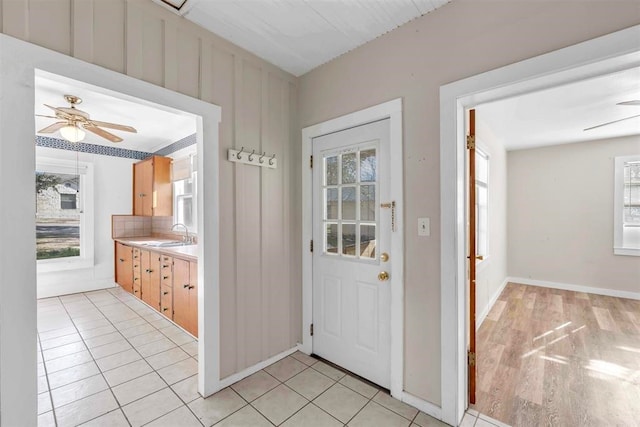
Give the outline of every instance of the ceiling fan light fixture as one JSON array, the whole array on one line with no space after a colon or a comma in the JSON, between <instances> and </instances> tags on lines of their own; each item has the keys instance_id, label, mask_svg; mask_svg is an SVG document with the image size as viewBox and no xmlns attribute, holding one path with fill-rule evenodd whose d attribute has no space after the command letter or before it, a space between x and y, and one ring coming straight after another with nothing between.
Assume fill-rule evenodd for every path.
<instances>
[{"instance_id":1,"label":"ceiling fan light fixture","mask_svg":"<svg viewBox=\"0 0 640 427\"><path fill-rule=\"evenodd\" d=\"M83 129L73 125L66 125L60 129L60 133L63 138L70 142L75 143L82 141L85 137L86 133Z\"/></svg>"}]
</instances>

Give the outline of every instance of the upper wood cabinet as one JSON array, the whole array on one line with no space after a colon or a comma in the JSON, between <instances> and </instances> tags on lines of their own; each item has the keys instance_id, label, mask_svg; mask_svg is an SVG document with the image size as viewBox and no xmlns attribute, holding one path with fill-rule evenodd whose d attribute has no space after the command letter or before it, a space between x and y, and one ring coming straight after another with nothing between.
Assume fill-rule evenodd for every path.
<instances>
[{"instance_id":1,"label":"upper wood cabinet","mask_svg":"<svg viewBox=\"0 0 640 427\"><path fill-rule=\"evenodd\" d=\"M171 158L159 156L153 156L133 165L133 215L146 216L172 216L173 200L171 178Z\"/></svg>"}]
</instances>

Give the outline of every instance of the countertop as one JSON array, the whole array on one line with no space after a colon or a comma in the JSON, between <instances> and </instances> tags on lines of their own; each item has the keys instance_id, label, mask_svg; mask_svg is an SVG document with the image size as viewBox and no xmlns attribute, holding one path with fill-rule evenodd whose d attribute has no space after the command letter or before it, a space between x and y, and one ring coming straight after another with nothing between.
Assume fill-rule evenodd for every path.
<instances>
[{"instance_id":1,"label":"countertop","mask_svg":"<svg viewBox=\"0 0 640 427\"><path fill-rule=\"evenodd\" d=\"M114 238L115 241L126 245L159 253L186 259L193 261L197 261L198 251L198 245L196 244L178 246L164 247L151 246L143 244L143 242L153 241L156 242L170 242L175 240L163 238L151 237L123 237L119 238Z\"/></svg>"}]
</instances>

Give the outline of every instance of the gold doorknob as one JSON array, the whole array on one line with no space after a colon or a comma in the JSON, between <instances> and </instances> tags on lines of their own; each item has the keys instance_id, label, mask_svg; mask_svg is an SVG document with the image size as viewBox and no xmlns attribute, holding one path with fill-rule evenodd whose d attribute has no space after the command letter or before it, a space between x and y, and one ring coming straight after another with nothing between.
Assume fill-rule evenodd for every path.
<instances>
[{"instance_id":1,"label":"gold doorknob","mask_svg":"<svg viewBox=\"0 0 640 427\"><path fill-rule=\"evenodd\" d=\"M382 262L387 262L389 258L389 257L388 253L384 252L382 254L381 252L380 258Z\"/></svg>"},{"instance_id":2,"label":"gold doorknob","mask_svg":"<svg viewBox=\"0 0 640 427\"><path fill-rule=\"evenodd\" d=\"M383 271L379 273L378 276L379 281L385 281L389 279L389 274L385 271Z\"/></svg>"}]
</instances>

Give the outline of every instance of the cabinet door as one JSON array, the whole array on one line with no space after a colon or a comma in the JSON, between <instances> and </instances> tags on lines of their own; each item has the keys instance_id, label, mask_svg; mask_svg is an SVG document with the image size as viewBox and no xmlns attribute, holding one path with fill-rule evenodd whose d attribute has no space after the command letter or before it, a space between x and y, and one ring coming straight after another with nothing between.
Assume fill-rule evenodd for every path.
<instances>
[{"instance_id":1,"label":"cabinet door","mask_svg":"<svg viewBox=\"0 0 640 427\"><path fill-rule=\"evenodd\" d=\"M171 180L171 158L165 157L153 156L153 166L152 189L153 193L152 200L152 215L157 216L173 216L173 188Z\"/></svg>"},{"instance_id":2,"label":"cabinet door","mask_svg":"<svg viewBox=\"0 0 640 427\"><path fill-rule=\"evenodd\" d=\"M116 241L115 250L115 280L122 288L131 293L133 293L133 259L132 248Z\"/></svg>"},{"instance_id":3,"label":"cabinet door","mask_svg":"<svg viewBox=\"0 0 640 427\"><path fill-rule=\"evenodd\" d=\"M142 299L149 305L157 310L160 310L160 255L156 253L144 250L141 250L142 264Z\"/></svg>"},{"instance_id":4,"label":"cabinet door","mask_svg":"<svg viewBox=\"0 0 640 427\"><path fill-rule=\"evenodd\" d=\"M196 337L198 336L198 273L197 262L189 261L190 271L189 302L189 317L188 328L186 328L190 333Z\"/></svg>"},{"instance_id":5,"label":"cabinet door","mask_svg":"<svg viewBox=\"0 0 640 427\"><path fill-rule=\"evenodd\" d=\"M178 258L174 258L173 265L173 321L186 330L188 330L190 320L189 315L190 308L189 305L189 299L190 273L189 262Z\"/></svg>"},{"instance_id":6,"label":"cabinet door","mask_svg":"<svg viewBox=\"0 0 640 427\"><path fill-rule=\"evenodd\" d=\"M141 250L137 248L133 248L132 252L133 254L133 258L132 262L133 266L133 292L136 297L141 298L142 274L142 265Z\"/></svg>"},{"instance_id":7,"label":"cabinet door","mask_svg":"<svg viewBox=\"0 0 640 427\"><path fill-rule=\"evenodd\" d=\"M153 158L136 163L133 167L134 175L134 179L133 206L134 204L133 214L143 216L151 216L153 213L152 207L153 199Z\"/></svg>"}]
</instances>

